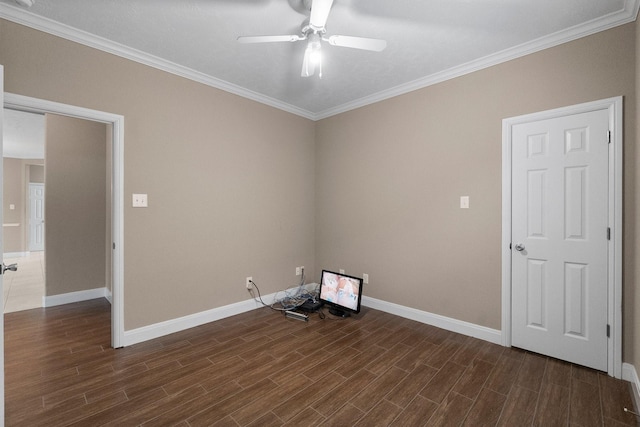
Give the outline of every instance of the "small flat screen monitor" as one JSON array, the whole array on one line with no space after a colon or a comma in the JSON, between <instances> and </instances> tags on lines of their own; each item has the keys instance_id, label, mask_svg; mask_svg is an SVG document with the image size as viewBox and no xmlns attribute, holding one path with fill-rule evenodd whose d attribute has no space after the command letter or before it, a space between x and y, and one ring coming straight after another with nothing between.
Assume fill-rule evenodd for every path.
<instances>
[{"instance_id":1,"label":"small flat screen monitor","mask_svg":"<svg viewBox=\"0 0 640 427\"><path fill-rule=\"evenodd\" d=\"M339 273L323 270L321 279L319 300L325 305L329 306L329 312L334 315L342 317L346 317L353 313L359 313L361 305L361 300L363 284L363 279Z\"/></svg>"}]
</instances>

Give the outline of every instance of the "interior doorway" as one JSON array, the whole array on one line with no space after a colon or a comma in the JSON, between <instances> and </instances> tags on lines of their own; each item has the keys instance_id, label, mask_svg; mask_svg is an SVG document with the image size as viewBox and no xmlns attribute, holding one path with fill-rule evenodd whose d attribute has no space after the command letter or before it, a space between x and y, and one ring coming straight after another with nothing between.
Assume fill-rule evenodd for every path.
<instances>
[{"instance_id":1,"label":"interior doorway","mask_svg":"<svg viewBox=\"0 0 640 427\"><path fill-rule=\"evenodd\" d=\"M607 108L513 125L512 150L512 240L515 244L512 260L512 345L521 348L602 371L607 371L607 326L608 318L607 295L607 260L608 143L609 122Z\"/></svg>"},{"instance_id":2,"label":"interior doorway","mask_svg":"<svg viewBox=\"0 0 640 427\"><path fill-rule=\"evenodd\" d=\"M514 333L522 334L522 329L514 328L514 321L522 324L524 328L536 333L555 328L563 337L570 334L578 340L586 341L580 334L586 333L586 322L592 316L580 317L592 308L582 296L588 289L585 270L590 268L591 260L582 259L572 260L583 251L572 246L588 238L601 240L595 247L603 261L597 267L603 287L599 289L598 299L607 301L599 309L598 327L587 332L592 335L598 332L603 340L597 367L618 378L622 378L622 314L620 309L622 300L622 96L603 100L515 117L503 120L502 193L502 342L504 346L524 345L513 338ZM598 167L604 176L598 179L604 186L594 195L588 192L582 158L579 164L567 163L573 152L588 152L585 125L569 125L559 132L557 137L559 154L558 179L548 182L556 185L557 189L547 188L545 174L553 169L544 165L554 156L544 154L551 151L551 130L545 130L544 126L564 122L568 117L582 118L593 114L603 118L596 123L604 130L597 132L604 140L596 159L604 161ZM553 247L560 246L571 259L562 259L556 263L561 271L551 275L552 263L537 251L538 247L552 241L551 234L557 235L559 242ZM586 217L588 212L586 208L588 197L602 199L595 229L587 229ZM556 342L546 348L561 352L553 356L566 359L586 350L572 348L565 342ZM534 157L540 157L541 164L529 167L527 162ZM524 143L519 154L514 146L519 137ZM531 131L523 133L524 139L518 136L518 129ZM522 305L513 305L514 299L524 301ZM549 310L560 314L553 318L549 315ZM524 194L524 200L513 194L517 192ZM534 124L543 126L539 129L530 129ZM551 291L552 281L559 291ZM525 193L519 181L529 188ZM588 366L590 362L578 361Z\"/></svg>"},{"instance_id":3,"label":"interior doorway","mask_svg":"<svg viewBox=\"0 0 640 427\"><path fill-rule=\"evenodd\" d=\"M91 121L109 125L110 159L110 174L111 178L108 184L110 194L109 231L107 238L108 250L110 261L108 286L110 290L108 297L112 305L111 316L112 347L117 348L123 346L124 341L123 278L123 165L124 161L123 150L124 128L124 117L114 114L12 94L4 93L4 108L42 114L50 113L64 117ZM74 291L74 297L88 299ZM64 302L74 302L72 299Z\"/></svg>"},{"instance_id":4,"label":"interior doorway","mask_svg":"<svg viewBox=\"0 0 640 427\"><path fill-rule=\"evenodd\" d=\"M3 215L4 259L6 264L15 264L19 266L18 270L4 278L3 309L5 313L25 310L42 307L45 293L44 222L44 163L45 115L38 113L32 113L4 108L3 140Z\"/></svg>"}]
</instances>

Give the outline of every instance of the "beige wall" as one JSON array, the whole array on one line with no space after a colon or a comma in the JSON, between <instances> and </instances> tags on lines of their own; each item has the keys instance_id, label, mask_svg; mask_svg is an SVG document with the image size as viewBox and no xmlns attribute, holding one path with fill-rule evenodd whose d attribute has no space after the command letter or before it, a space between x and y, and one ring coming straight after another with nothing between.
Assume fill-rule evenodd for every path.
<instances>
[{"instance_id":1,"label":"beige wall","mask_svg":"<svg viewBox=\"0 0 640 427\"><path fill-rule=\"evenodd\" d=\"M635 286L636 196L636 24L630 24L315 123L254 102L15 24L0 20L0 61L5 67L5 89L11 92L125 115L125 326L127 330L247 299L243 278L251 274L266 294L294 283L293 267L304 264L311 279L320 268L344 268L352 274L370 273L371 284L364 290L367 295L500 330L501 120L507 117L620 95L625 96L625 162L624 361L640 360L640 346L633 323ZM131 193L149 193L148 209L130 208ZM459 210L459 196L470 195L471 210Z\"/></svg>"},{"instance_id":2,"label":"beige wall","mask_svg":"<svg viewBox=\"0 0 640 427\"><path fill-rule=\"evenodd\" d=\"M249 297L243 283L246 276L252 276L265 294L296 284L295 267L304 264L310 277L314 277L314 123L306 119L136 63L0 19L0 61L5 67L5 91L123 115L125 119L124 211L124 249L125 329L129 330L245 300ZM149 207L145 209L131 207L131 193L149 193Z\"/></svg>"},{"instance_id":3,"label":"beige wall","mask_svg":"<svg viewBox=\"0 0 640 427\"><path fill-rule=\"evenodd\" d=\"M10 158L3 158L3 224L19 224L19 226L3 226L3 251L6 253L17 253L26 251L24 226L26 205L25 169L22 159ZM15 206L15 210L10 210L11 203Z\"/></svg>"},{"instance_id":4,"label":"beige wall","mask_svg":"<svg viewBox=\"0 0 640 427\"><path fill-rule=\"evenodd\" d=\"M29 165L29 178L30 176L29 182L32 183L44 183L44 166L42 165Z\"/></svg>"},{"instance_id":5,"label":"beige wall","mask_svg":"<svg viewBox=\"0 0 640 427\"><path fill-rule=\"evenodd\" d=\"M44 183L44 159L29 159L3 158L3 187L4 197L3 210L4 224L20 224L16 226L9 226L3 227L4 236L3 247L4 253L22 253L29 250L28 243L28 182ZM9 209L11 204L15 206L14 210Z\"/></svg>"},{"instance_id":6,"label":"beige wall","mask_svg":"<svg viewBox=\"0 0 640 427\"><path fill-rule=\"evenodd\" d=\"M504 118L621 95L625 96L625 179L632 182L636 172L635 54L634 50L635 24L617 28L321 121L317 124L316 183L316 266L330 268L343 268L356 275L369 274L371 284L365 288L365 294L383 300L501 330L501 122ZM625 300L625 361L631 360L635 330L629 315L634 306L631 300ZM625 230L634 229L638 219L633 208L637 196L632 187L626 186ZM627 256L624 261L626 294L633 291L635 259ZM637 236L625 234L625 251L637 245ZM470 210L459 209L459 197L470 196Z\"/></svg>"},{"instance_id":7,"label":"beige wall","mask_svg":"<svg viewBox=\"0 0 640 427\"><path fill-rule=\"evenodd\" d=\"M45 132L46 138L45 149L46 167L45 171L46 189L45 195L46 219L45 233L46 291L47 296L105 287L106 179L106 124L51 114L45 114Z\"/></svg>"}]
</instances>

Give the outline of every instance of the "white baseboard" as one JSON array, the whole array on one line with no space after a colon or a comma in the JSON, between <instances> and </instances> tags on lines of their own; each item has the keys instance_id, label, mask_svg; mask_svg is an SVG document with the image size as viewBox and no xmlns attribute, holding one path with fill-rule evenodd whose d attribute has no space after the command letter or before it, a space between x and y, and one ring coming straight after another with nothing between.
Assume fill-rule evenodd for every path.
<instances>
[{"instance_id":1,"label":"white baseboard","mask_svg":"<svg viewBox=\"0 0 640 427\"><path fill-rule=\"evenodd\" d=\"M622 379L627 381L631 383L632 385L634 401L635 401L635 408L634 412L640 411L640 380L634 365L627 363L622 363Z\"/></svg>"},{"instance_id":2,"label":"white baseboard","mask_svg":"<svg viewBox=\"0 0 640 427\"><path fill-rule=\"evenodd\" d=\"M107 298L107 287L97 288L89 290L79 291L56 295L48 296L43 296L42 301L42 306L46 308L66 304L100 298Z\"/></svg>"},{"instance_id":3,"label":"white baseboard","mask_svg":"<svg viewBox=\"0 0 640 427\"><path fill-rule=\"evenodd\" d=\"M124 332L124 347L167 335L235 315L263 307L262 303L256 299L251 299L201 312L143 327ZM283 291L262 296L262 300L267 304L273 303L275 299L283 297L285 293L295 291L298 287L294 287ZM318 285L314 283L304 285L306 290L310 290L315 289Z\"/></svg>"},{"instance_id":4,"label":"white baseboard","mask_svg":"<svg viewBox=\"0 0 640 427\"><path fill-rule=\"evenodd\" d=\"M236 303L146 326L124 332L124 346L128 346L174 333L262 307L260 301L250 299ZM470 323L375 299L363 296L362 304L366 306L444 329L485 340L493 343L500 344L502 335L499 331ZM264 301L269 304L276 298L282 297L284 293L281 292L262 296ZM309 290L315 288L318 284L309 284L305 286Z\"/></svg>"},{"instance_id":5,"label":"white baseboard","mask_svg":"<svg viewBox=\"0 0 640 427\"><path fill-rule=\"evenodd\" d=\"M244 301L224 306L182 317L131 330L124 332L124 346L128 346L167 335L235 315L256 309L263 306L253 299Z\"/></svg>"},{"instance_id":6,"label":"white baseboard","mask_svg":"<svg viewBox=\"0 0 640 427\"><path fill-rule=\"evenodd\" d=\"M105 287L105 297L111 305L112 303L113 305L112 296L112 291L109 289Z\"/></svg>"},{"instance_id":7,"label":"white baseboard","mask_svg":"<svg viewBox=\"0 0 640 427\"><path fill-rule=\"evenodd\" d=\"M455 319L424 311L364 296L362 298L362 305L423 323L454 332L484 340L492 343L501 345L501 331Z\"/></svg>"}]
</instances>

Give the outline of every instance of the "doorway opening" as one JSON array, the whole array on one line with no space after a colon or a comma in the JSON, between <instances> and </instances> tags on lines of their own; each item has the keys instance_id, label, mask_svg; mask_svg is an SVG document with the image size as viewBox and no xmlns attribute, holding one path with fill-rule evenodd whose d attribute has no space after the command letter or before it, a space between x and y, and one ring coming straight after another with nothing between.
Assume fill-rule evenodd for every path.
<instances>
[{"instance_id":1,"label":"doorway opening","mask_svg":"<svg viewBox=\"0 0 640 427\"><path fill-rule=\"evenodd\" d=\"M42 307L45 293L44 261L44 164L45 116L41 114L29 113L4 108L4 133L3 155L3 190L4 196L3 213L4 258L5 264L18 264L18 270L4 277L3 309L5 313Z\"/></svg>"},{"instance_id":2,"label":"doorway opening","mask_svg":"<svg viewBox=\"0 0 640 427\"><path fill-rule=\"evenodd\" d=\"M40 114L52 114L67 118L78 119L105 124L110 128L109 136L111 165L109 165L111 178L107 185L111 195L110 200L111 207L108 220L110 231L107 236L110 258L109 279L107 285L110 289L112 347L116 348L124 346L124 318L123 265L123 166L124 161L123 150L124 120L122 116L104 112L12 94L4 93L4 108ZM86 295L76 295L80 293L72 293L71 298L88 299ZM74 302L72 299L63 302Z\"/></svg>"},{"instance_id":3,"label":"doorway opening","mask_svg":"<svg viewBox=\"0 0 640 427\"><path fill-rule=\"evenodd\" d=\"M608 126L609 143L605 140L607 178L605 208L606 221L600 235L606 242L606 326L599 333L606 334L606 370L609 375L618 378L622 378L622 315L621 311L622 295L622 97L608 99L511 118L503 120L502 167L502 326L502 345L512 346L513 321L515 317L512 312L514 293L515 268L513 265L514 257L520 256L525 247L517 241L513 241L515 222L523 220L522 216L515 218L514 195L514 154L513 143L515 139L514 129L524 124L548 121L571 116L600 111L606 112L606 119ZM546 147L545 143L538 144L533 136L527 140L530 157ZM544 275L536 275L536 271L544 272L544 268L530 270L524 277L532 282L543 283ZM560 279L562 286L571 285L570 275ZM538 191L538 199L532 198L524 202L528 206L545 195ZM563 328L570 324L569 319L560 322ZM567 152L574 148L569 144L563 148ZM542 258L534 261L541 265L546 261ZM545 236L536 236L541 242L545 241ZM545 329L539 325L531 325L532 328ZM566 261L563 268L572 267ZM528 215L527 224L532 224ZM539 174L543 169L533 171ZM565 184L570 182L565 177ZM534 234L528 231L527 236ZM540 304L530 306L534 308Z\"/></svg>"}]
</instances>

